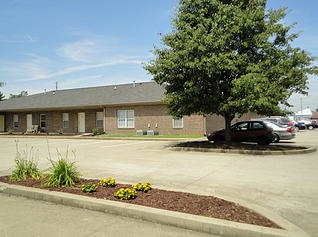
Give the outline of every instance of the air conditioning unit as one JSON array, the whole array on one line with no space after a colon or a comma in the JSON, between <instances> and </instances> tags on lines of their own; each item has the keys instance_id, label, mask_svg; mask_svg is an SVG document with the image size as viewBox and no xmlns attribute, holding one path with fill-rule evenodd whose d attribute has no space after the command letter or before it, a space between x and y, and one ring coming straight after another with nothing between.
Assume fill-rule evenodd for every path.
<instances>
[{"instance_id":1,"label":"air conditioning unit","mask_svg":"<svg viewBox=\"0 0 318 237\"><path fill-rule=\"evenodd\" d=\"M147 130L147 136L152 136L159 135L159 132L154 130Z\"/></svg>"},{"instance_id":2,"label":"air conditioning unit","mask_svg":"<svg viewBox=\"0 0 318 237\"><path fill-rule=\"evenodd\" d=\"M147 135L147 130L136 130L136 135L139 136Z\"/></svg>"}]
</instances>

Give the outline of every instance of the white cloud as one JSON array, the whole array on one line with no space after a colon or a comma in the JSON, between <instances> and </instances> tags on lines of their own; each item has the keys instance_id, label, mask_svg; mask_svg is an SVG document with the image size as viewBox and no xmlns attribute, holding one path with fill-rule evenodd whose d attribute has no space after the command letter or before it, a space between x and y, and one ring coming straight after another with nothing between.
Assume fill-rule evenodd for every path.
<instances>
[{"instance_id":1,"label":"white cloud","mask_svg":"<svg viewBox=\"0 0 318 237\"><path fill-rule=\"evenodd\" d=\"M136 57L128 57L123 56L125 57L120 57L112 59L111 60L100 63L94 64L84 64L76 66L72 66L61 69L54 72L45 74L35 73L30 77L29 78L25 78L19 81L30 81L47 79L51 78L65 75L81 71L85 71L87 70L101 68L118 65L131 64L137 64L141 65L142 61L137 59ZM33 66L35 65L31 65L29 66ZM27 69L30 70L31 68Z\"/></svg>"},{"instance_id":2,"label":"white cloud","mask_svg":"<svg viewBox=\"0 0 318 237\"><path fill-rule=\"evenodd\" d=\"M37 38L32 36L28 34L26 35L20 35L9 37L4 37L0 35L0 43L13 44L31 43L34 43L38 41L38 39Z\"/></svg>"},{"instance_id":3,"label":"white cloud","mask_svg":"<svg viewBox=\"0 0 318 237\"><path fill-rule=\"evenodd\" d=\"M96 57L98 53L98 47L96 43L94 41L90 40L82 40L84 41L80 41L73 43L69 43L62 46L57 50L57 54L62 57L64 57L73 61L82 62L89 62L93 61Z\"/></svg>"}]
</instances>

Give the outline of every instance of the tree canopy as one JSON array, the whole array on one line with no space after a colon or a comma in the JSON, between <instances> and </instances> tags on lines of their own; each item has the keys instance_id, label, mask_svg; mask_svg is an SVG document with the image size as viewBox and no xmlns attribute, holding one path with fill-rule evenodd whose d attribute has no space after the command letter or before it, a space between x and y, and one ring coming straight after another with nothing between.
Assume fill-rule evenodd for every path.
<instances>
[{"instance_id":1,"label":"tree canopy","mask_svg":"<svg viewBox=\"0 0 318 237\"><path fill-rule=\"evenodd\" d=\"M0 91L0 101L3 101L5 98L4 94ZM0 82L0 87L2 87L6 84L4 82Z\"/></svg>"},{"instance_id":2,"label":"tree canopy","mask_svg":"<svg viewBox=\"0 0 318 237\"><path fill-rule=\"evenodd\" d=\"M266 0L180 0L178 9L172 22L173 30L162 37L163 48L154 48L155 59L149 62L145 67L153 76L153 80L166 88L166 101L170 114L179 117L196 113L207 115L216 114L224 117L227 131L227 140L229 140L229 126L234 117L250 111L265 115L273 115L281 112L279 104L285 104L293 92L306 94L308 74L318 74L316 67L312 66L314 59L310 54L297 47L292 47L291 42L299 36L291 32L292 26L283 25L283 20L286 15L286 7L275 10L266 8Z\"/></svg>"},{"instance_id":3,"label":"tree canopy","mask_svg":"<svg viewBox=\"0 0 318 237\"><path fill-rule=\"evenodd\" d=\"M10 94L9 99L17 98L25 96L28 96L28 92L26 91L21 91L20 93L15 95L16 94Z\"/></svg>"}]
</instances>

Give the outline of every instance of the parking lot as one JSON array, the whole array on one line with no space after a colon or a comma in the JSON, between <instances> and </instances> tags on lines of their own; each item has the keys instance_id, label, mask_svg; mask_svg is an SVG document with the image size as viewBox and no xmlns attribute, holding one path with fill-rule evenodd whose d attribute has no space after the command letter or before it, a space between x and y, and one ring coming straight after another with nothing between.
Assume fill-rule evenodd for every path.
<instances>
[{"instance_id":1,"label":"parking lot","mask_svg":"<svg viewBox=\"0 0 318 237\"><path fill-rule=\"evenodd\" d=\"M41 169L47 169L50 165L48 158L56 159L59 153L65 156L67 150L70 159L75 159L80 170L85 178L104 178L110 176L123 183L134 183L140 181L150 181L154 187L177 190L221 197L242 203L260 205L280 215L301 228L312 236L316 236L318 232L318 163L317 152L308 154L259 156L243 154L207 153L193 152L180 152L169 150L169 145L176 142L175 140L164 141L146 140L116 140L55 138L35 137L20 137L0 136L0 175L10 174L16 153L16 145L20 146L19 151L33 151ZM284 144L290 144L312 146L318 148L318 129L311 131L302 131L298 133L295 139Z\"/></svg>"}]
</instances>

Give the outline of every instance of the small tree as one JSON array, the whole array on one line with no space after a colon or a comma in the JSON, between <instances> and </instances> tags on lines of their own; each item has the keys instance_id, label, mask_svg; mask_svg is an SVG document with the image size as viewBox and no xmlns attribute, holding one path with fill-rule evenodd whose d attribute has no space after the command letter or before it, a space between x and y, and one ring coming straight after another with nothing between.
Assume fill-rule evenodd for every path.
<instances>
[{"instance_id":1,"label":"small tree","mask_svg":"<svg viewBox=\"0 0 318 237\"><path fill-rule=\"evenodd\" d=\"M16 94L10 94L9 99L17 98L21 97L28 96L28 92L26 91L21 91L20 94L14 95Z\"/></svg>"},{"instance_id":2,"label":"small tree","mask_svg":"<svg viewBox=\"0 0 318 237\"><path fill-rule=\"evenodd\" d=\"M0 101L3 101L5 98L4 94L0 91ZM4 82L0 82L0 87L2 87L6 84Z\"/></svg>"},{"instance_id":3,"label":"small tree","mask_svg":"<svg viewBox=\"0 0 318 237\"><path fill-rule=\"evenodd\" d=\"M166 101L170 114L179 117L196 113L207 115L212 114L224 116L226 132L225 136L227 144L231 141L230 132L230 125L235 116L251 111L266 115L281 113L280 104L284 104L293 93L306 93L308 74L317 74L317 68L310 65L314 59L306 52L298 48L292 48L291 43L298 35L290 33L292 26L286 26L281 23L286 14L286 9L266 10L266 0L179 0L179 7L173 22L173 31L161 38L165 47L161 49L155 48L154 53L156 57L144 67L154 76L154 80L166 88Z\"/></svg>"},{"instance_id":4,"label":"small tree","mask_svg":"<svg viewBox=\"0 0 318 237\"><path fill-rule=\"evenodd\" d=\"M0 91L0 101L3 101L5 98L4 94Z\"/></svg>"}]
</instances>

